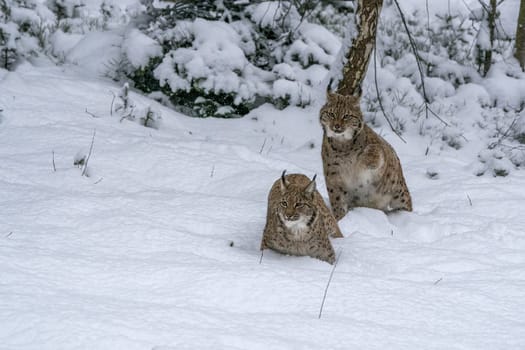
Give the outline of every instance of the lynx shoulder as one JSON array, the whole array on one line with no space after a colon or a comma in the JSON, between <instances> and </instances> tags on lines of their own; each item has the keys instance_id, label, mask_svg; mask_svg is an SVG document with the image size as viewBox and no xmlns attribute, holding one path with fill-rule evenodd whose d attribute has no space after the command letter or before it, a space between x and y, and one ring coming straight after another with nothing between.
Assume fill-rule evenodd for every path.
<instances>
[{"instance_id":1,"label":"lynx shoulder","mask_svg":"<svg viewBox=\"0 0 525 350\"><path fill-rule=\"evenodd\" d=\"M311 180L303 174L295 174L285 175L284 171L281 178L275 181L270 191L268 198L267 218L261 244L261 250L271 249L284 254L303 256L310 256L327 262L331 264L335 263L335 253L331 243L329 237L343 237L335 219L316 189L315 177Z\"/></svg>"},{"instance_id":2,"label":"lynx shoulder","mask_svg":"<svg viewBox=\"0 0 525 350\"><path fill-rule=\"evenodd\" d=\"M339 221L351 208L361 206L379 209L384 211L401 210L412 211L412 201L405 180L400 162L393 148L381 137L365 124L357 97L328 93L326 104L320 109L320 120L323 130L322 156L324 172L328 193L334 216Z\"/></svg>"}]
</instances>

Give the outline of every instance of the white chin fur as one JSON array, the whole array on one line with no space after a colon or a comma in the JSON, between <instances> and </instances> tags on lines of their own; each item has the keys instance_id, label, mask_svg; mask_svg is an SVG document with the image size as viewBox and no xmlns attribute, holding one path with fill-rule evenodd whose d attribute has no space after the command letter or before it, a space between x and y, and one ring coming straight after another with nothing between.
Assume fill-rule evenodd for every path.
<instances>
[{"instance_id":1,"label":"white chin fur","mask_svg":"<svg viewBox=\"0 0 525 350\"><path fill-rule=\"evenodd\" d=\"M326 133L329 138L333 138L339 140L351 140L353 136L353 132L348 129L347 129L342 133L336 133L332 130L329 128L327 128Z\"/></svg>"},{"instance_id":2,"label":"white chin fur","mask_svg":"<svg viewBox=\"0 0 525 350\"><path fill-rule=\"evenodd\" d=\"M302 216L297 220L293 221L283 220L283 222L287 229L293 234L296 239L300 239L308 230L307 222L308 222L307 218L306 218Z\"/></svg>"}]
</instances>

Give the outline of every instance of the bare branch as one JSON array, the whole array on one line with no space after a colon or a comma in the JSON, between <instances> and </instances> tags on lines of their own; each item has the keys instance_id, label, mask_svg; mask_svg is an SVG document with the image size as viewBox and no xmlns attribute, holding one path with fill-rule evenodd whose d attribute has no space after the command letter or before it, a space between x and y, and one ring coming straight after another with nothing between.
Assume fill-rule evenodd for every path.
<instances>
[{"instance_id":1,"label":"bare branch","mask_svg":"<svg viewBox=\"0 0 525 350\"><path fill-rule=\"evenodd\" d=\"M500 137L498 140L492 143L488 146L488 149L493 149L497 146L501 144L509 135L510 132L514 127L519 118L520 118L518 114L513 120L510 125L507 129Z\"/></svg>"},{"instance_id":2,"label":"bare branch","mask_svg":"<svg viewBox=\"0 0 525 350\"><path fill-rule=\"evenodd\" d=\"M431 109L427 102L425 102L425 106L427 111L431 113L433 115L445 125L448 126L450 125L445 121L436 113Z\"/></svg>"},{"instance_id":3,"label":"bare branch","mask_svg":"<svg viewBox=\"0 0 525 350\"><path fill-rule=\"evenodd\" d=\"M111 92L113 96L110 107L110 114L112 117L113 113L113 107L116 96L114 92L112 90Z\"/></svg>"},{"instance_id":4,"label":"bare branch","mask_svg":"<svg viewBox=\"0 0 525 350\"><path fill-rule=\"evenodd\" d=\"M84 164L84 167L81 175L84 176L86 176L88 163L93 150L95 136L96 134L96 129L94 129L91 143L90 148L88 155Z\"/></svg>"},{"instance_id":5,"label":"bare branch","mask_svg":"<svg viewBox=\"0 0 525 350\"><path fill-rule=\"evenodd\" d=\"M409 42L414 54L419 72L421 80L421 84L423 95L425 107L425 114L427 119L429 112L433 115L445 125L449 127L449 124L441 118L434 112L430 108L429 103L430 101L427 94L424 80L424 76L422 67L421 60L416 44L409 29L404 15L397 0L393 0L396 5L402 21L404 27L409 39Z\"/></svg>"},{"instance_id":6,"label":"bare branch","mask_svg":"<svg viewBox=\"0 0 525 350\"><path fill-rule=\"evenodd\" d=\"M268 138L265 138L260 150L259 153L262 154L262 152L265 146L267 139Z\"/></svg>"},{"instance_id":7,"label":"bare branch","mask_svg":"<svg viewBox=\"0 0 525 350\"><path fill-rule=\"evenodd\" d=\"M85 114L86 113L92 117L95 118L100 118L100 116L98 116L88 111L87 107L85 110Z\"/></svg>"},{"instance_id":8,"label":"bare branch","mask_svg":"<svg viewBox=\"0 0 525 350\"><path fill-rule=\"evenodd\" d=\"M52 159L53 171L56 172L55 158L55 154L53 149L52 154Z\"/></svg>"},{"instance_id":9,"label":"bare branch","mask_svg":"<svg viewBox=\"0 0 525 350\"><path fill-rule=\"evenodd\" d=\"M392 131L405 143L407 143L394 127L387 115L383 105L379 89L377 77L377 49L375 49L374 50L374 77L375 87L376 93L380 108L384 117L389 125ZM376 43L376 48L377 48L377 44Z\"/></svg>"}]
</instances>

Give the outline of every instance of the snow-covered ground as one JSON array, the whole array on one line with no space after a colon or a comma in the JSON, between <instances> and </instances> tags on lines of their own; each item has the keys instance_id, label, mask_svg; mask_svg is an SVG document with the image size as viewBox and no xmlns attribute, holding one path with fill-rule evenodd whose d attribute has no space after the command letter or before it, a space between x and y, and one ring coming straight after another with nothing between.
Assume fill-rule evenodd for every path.
<instances>
[{"instance_id":1,"label":"snow-covered ground","mask_svg":"<svg viewBox=\"0 0 525 350\"><path fill-rule=\"evenodd\" d=\"M525 349L525 173L515 170L508 177L473 176L475 150L467 146L458 151L451 148L425 155L426 145L413 135L405 145L388 130L379 130L397 149L414 199L414 212L386 215L376 210L357 208L340 222L345 238L333 241L340 258L329 288L321 319L317 317L332 266L312 258L283 256L267 251L260 261L259 245L265 220L267 191L283 170L322 175L320 152L321 132L317 117L318 105L307 109L289 108L281 112L265 105L240 120L192 119L160 106L163 122L157 131L109 114L112 96L121 86L68 69L24 65L0 78L0 190L0 349L500 349ZM73 163L75 157L88 153L95 129L96 133L86 178ZM323 176L318 176L318 188L327 199ZM156 104L146 98L132 94L137 103Z\"/></svg>"}]
</instances>

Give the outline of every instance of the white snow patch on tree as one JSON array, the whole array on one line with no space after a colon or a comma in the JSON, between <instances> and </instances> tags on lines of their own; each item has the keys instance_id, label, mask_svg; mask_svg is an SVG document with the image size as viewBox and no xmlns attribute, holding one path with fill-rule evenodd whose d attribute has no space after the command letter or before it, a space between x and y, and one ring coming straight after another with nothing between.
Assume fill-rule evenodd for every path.
<instances>
[{"instance_id":1,"label":"white snow patch on tree","mask_svg":"<svg viewBox=\"0 0 525 350\"><path fill-rule=\"evenodd\" d=\"M123 51L131 64L135 67L142 67L148 64L150 58L162 55L162 49L159 43L144 34L137 29L134 28L129 31L126 34L122 44Z\"/></svg>"}]
</instances>

